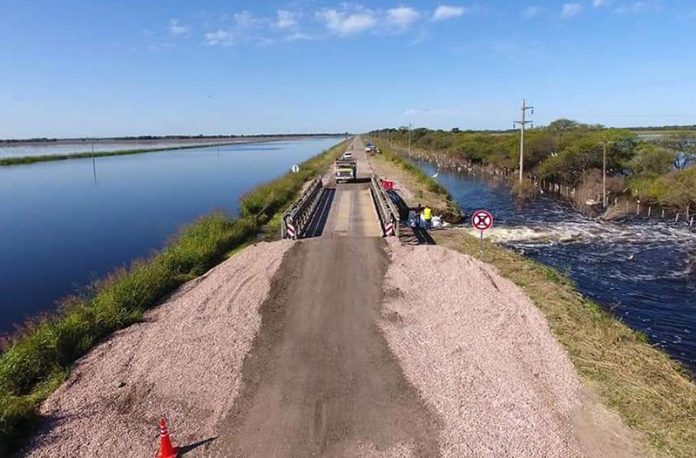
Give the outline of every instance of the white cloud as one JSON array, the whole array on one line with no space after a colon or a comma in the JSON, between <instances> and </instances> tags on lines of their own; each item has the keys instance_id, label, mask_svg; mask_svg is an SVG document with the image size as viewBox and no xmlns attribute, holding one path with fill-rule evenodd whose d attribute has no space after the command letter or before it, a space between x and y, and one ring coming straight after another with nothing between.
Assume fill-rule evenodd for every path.
<instances>
[{"instance_id":1,"label":"white cloud","mask_svg":"<svg viewBox=\"0 0 696 458\"><path fill-rule=\"evenodd\" d=\"M541 8L536 6L530 6L526 8L519 14L524 18L527 19L537 16L541 13Z\"/></svg>"},{"instance_id":2,"label":"white cloud","mask_svg":"<svg viewBox=\"0 0 696 458\"><path fill-rule=\"evenodd\" d=\"M257 21L253 17L249 12L245 10L240 13L234 13L233 17L235 23L238 28L243 29L249 29L254 27Z\"/></svg>"},{"instance_id":3,"label":"white cloud","mask_svg":"<svg viewBox=\"0 0 696 458\"><path fill-rule=\"evenodd\" d=\"M361 33L371 29L377 24L377 19L374 13L370 11L360 9L354 12L340 11L333 9L329 9L316 13L318 17L324 21L326 27L332 32L341 35L352 35Z\"/></svg>"},{"instance_id":4,"label":"white cloud","mask_svg":"<svg viewBox=\"0 0 696 458\"><path fill-rule=\"evenodd\" d=\"M562 16L568 18L573 17L581 13L583 9L582 5L578 3L567 3L563 5Z\"/></svg>"},{"instance_id":5,"label":"white cloud","mask_svg":"<svg viewBox=\"0 0 696 458\"><path fill-rule=\"evenodd\" d=\"M232 45L234 41L232 33L228 31L220 29L215 32L211 32L205 33L205 44L209 46L214 46L219 45L228 46Z\"/></svg>"},{"instance_id":6,"label":"white cloud","mask_svg":"<svg viewBox=\"0 0 696 458\"><path fill-rule=\"evenodd\" d=\"M441 21L459 17L465 14L468 10L464 7L458 6L454 6L440 5L434 11L432 19L435 21Z\"/></svg>"},{"instance_id":7,"label":"white cloud","mask_svg":"<svg viewBox=\"0 0 696 458\"><path fill-rule=\"evenodd\" d=\"M275 27L282 29L289 29L295 27L298 23L298 14L291 11L285 10L277 10L277 17L275 23Z\"/></svg>"},{"instance_id":8,"label":"white cloud","mask_svg":"<svg viewBox=\"0 0 696 458\"><path fill-rule=\"evenodd\" d=\"M388 9L386 13L386 18L387 22L391 24L403 28L407 28L421 17L420 13L414 9L409 7L405 7L401 6L396 8Z\"/></svg>"},{"instance_id":9,"label":"white cloud","mask_svg":"<svg viewBox=\"0 0 696 458\"><path fill-rule=\"evenodd\" d=\"M597 8L605 6L608 4L607 0L593 0L593 7Z\"/></svg>"},{"instance_id":10,"label":"white cloud","mask_svg":"<svg viewBox=\"0 0 696 458\"><path fill-rule=\"evenodd\" d=\"M650 12L660 12L662 9L660 1L636 1L622 6L615 9L614 12L618 14L638 14Z\"/></svg>"},{"instance_id":11,"label":"white cloud","mask_svg":"<svg viewBox=\"0 0 696 458\"><path fill-rule=\"evenodd\" d=\"M175 19L171 19L169 23L169 30L172 35L183 35L188 33L189 31L189 27L184 25L180 24L179 20Z\"/></svg>"}]
</instances>

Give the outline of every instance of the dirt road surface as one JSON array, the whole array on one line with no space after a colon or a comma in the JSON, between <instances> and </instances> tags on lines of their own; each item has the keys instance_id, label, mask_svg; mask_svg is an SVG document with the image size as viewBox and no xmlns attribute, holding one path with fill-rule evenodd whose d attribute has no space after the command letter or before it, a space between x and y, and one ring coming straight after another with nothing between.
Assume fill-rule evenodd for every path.
<instances>
[{"instance_id":1,"label":"dirt road surface","mask_svg":"<svg viewBox=\"0 0 696 458\"><path fill-rule=\"evenodd\" d=\"M406 380L376 323L382 298L382 283L388 262L383 240L376 238L341 237L334 239L317 239L300 243L286 256L278 275L279 281L261 310L263 317L261 331L243 368L244 391L222 430L221 439L213 448L212 456L247 456L264 457L287 456L364 456L366 450L395 455L413 447L419 456L437 456L438 420L420 400L418 393Z\"/></svg>"}]
</instances>

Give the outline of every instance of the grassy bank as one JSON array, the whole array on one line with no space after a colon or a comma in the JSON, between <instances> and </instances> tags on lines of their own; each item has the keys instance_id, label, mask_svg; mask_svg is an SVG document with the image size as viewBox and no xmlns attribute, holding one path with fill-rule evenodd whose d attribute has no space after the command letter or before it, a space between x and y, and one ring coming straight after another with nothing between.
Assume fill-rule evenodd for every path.
<instances>
[{"instance_id":1,"label":"grassy bank","mask_svg":"<svg viewBox=\"0 0 696 458\"><path fill-rule=\"evenodd\" d=\"M572 361L588 387L596 393L603 403L618 413L628 425L638 432L646 452L651 455L681 457L693 457L696 440L696 385L680 365L649 344L643 334L634 331L578 292L571 281L555 270L527 259L494 243L486 243L483 260L495 266L501 274L521 287L544 314L557 339L567 351ZM475 257L480 257L478 239L457 228L445 231L434 231L430 234L438 244Z\"/></svg>"},{"instance_id":2,"label":"grassy bank","mask_svg":"<svg viewBox=\"0 0 696 458\"><path fill-rule=\"evenodd\" d=\"M393 165L406 175L413 178L409 182L409 186L414 188L415 195L416 199L426 198L425 202L432 201L433 208L438 213L447 215L447 220L457 220L461 217L461 213L447 189L408 160L403 158L397 154L387 142L377 139L371 138L370 140L379 147L381 153L370 160L379 167L380 162L384 161Z\"/></svg>"},{"instance_id":3,"label":"grassy bank","mask_svg":"<svg viewBox=\"0 0 696 458\"><path fill-rule=\"evenodd\" d=\"M10 449L30 431L37 418L36 410L40 403L65 380L74 361L82 356L111 333L139 321L144 313L185 282L199 276L224 259L230 251L256 238L260 232L278 234L274 223L277 214L283 211L297 195L306 181L320 175L343 150L343 143L301 164L299 173L289 173L242 196L240 217L232 219L218 212L202 218L183 230L159 253L149 259L135 262L128 268L120 269L95 284L90 295L67 300L62 310L53 317L42 319L11 337L4 351L0 356L0 456Z\"/></svg>"},{"instance_id":4,"label":"grassy bank","mask_svg":"<svg viewBox=\"0 0 696 458\"><path fill-rule=\"evenodd\" d=\"M101 157L122 156L167 151L182 150L198 148L210 148L218 146L223 146L241 144L238 142L229 142L212 145L192 145L168 147L149 149L138 149L97 152L93 153L89 152L70 154L44 155L0 158L0 166L24 165L42 162L70 160L73 159L97 158Z\"/></svg>"}]
</instances>

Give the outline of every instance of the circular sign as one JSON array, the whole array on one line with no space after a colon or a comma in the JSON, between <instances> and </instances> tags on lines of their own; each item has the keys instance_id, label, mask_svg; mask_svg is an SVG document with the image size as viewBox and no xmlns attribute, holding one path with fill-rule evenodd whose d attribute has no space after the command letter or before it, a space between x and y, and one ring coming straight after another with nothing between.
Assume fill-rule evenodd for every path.
<instances>
[{"instance_id":1,"label":"circular sign","mask_svg":"<svg viewBox=\"0 0 696 458\"><path fill-rule=\"evenodd\" d=\"M298 165L296 164L292 166L291 169L293 173L298 173L300 169Z\"/></svg>"},{"instance_id":2,"label":"circular sign","mask_svg":"<svg viewBox=\"0 0 696 458\"><path fill-rule=\"evenodd\" d=\"M473 213L471 220L472 225L476 230L484 231L490 229L493 225L493 217L488 211L484 210L478 210Z\"/></svg>"}]
</instances>

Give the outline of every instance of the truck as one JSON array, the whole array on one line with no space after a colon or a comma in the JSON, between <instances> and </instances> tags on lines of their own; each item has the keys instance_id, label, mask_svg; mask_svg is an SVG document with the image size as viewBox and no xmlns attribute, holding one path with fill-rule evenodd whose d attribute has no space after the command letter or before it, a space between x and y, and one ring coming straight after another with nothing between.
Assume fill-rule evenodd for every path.
<instances>
[{"instance_id":1,"label":"truck","mask_svg":"<svg viewBox=\"0 0 696 458\"><path fill-rule=\"evenodd\" d=\"M357 178L357 162L352 159L346 159L342 158L335 161L335 178L337 182L342 181L346 181L353 180Z\"/></svg>"}]
</instances>

